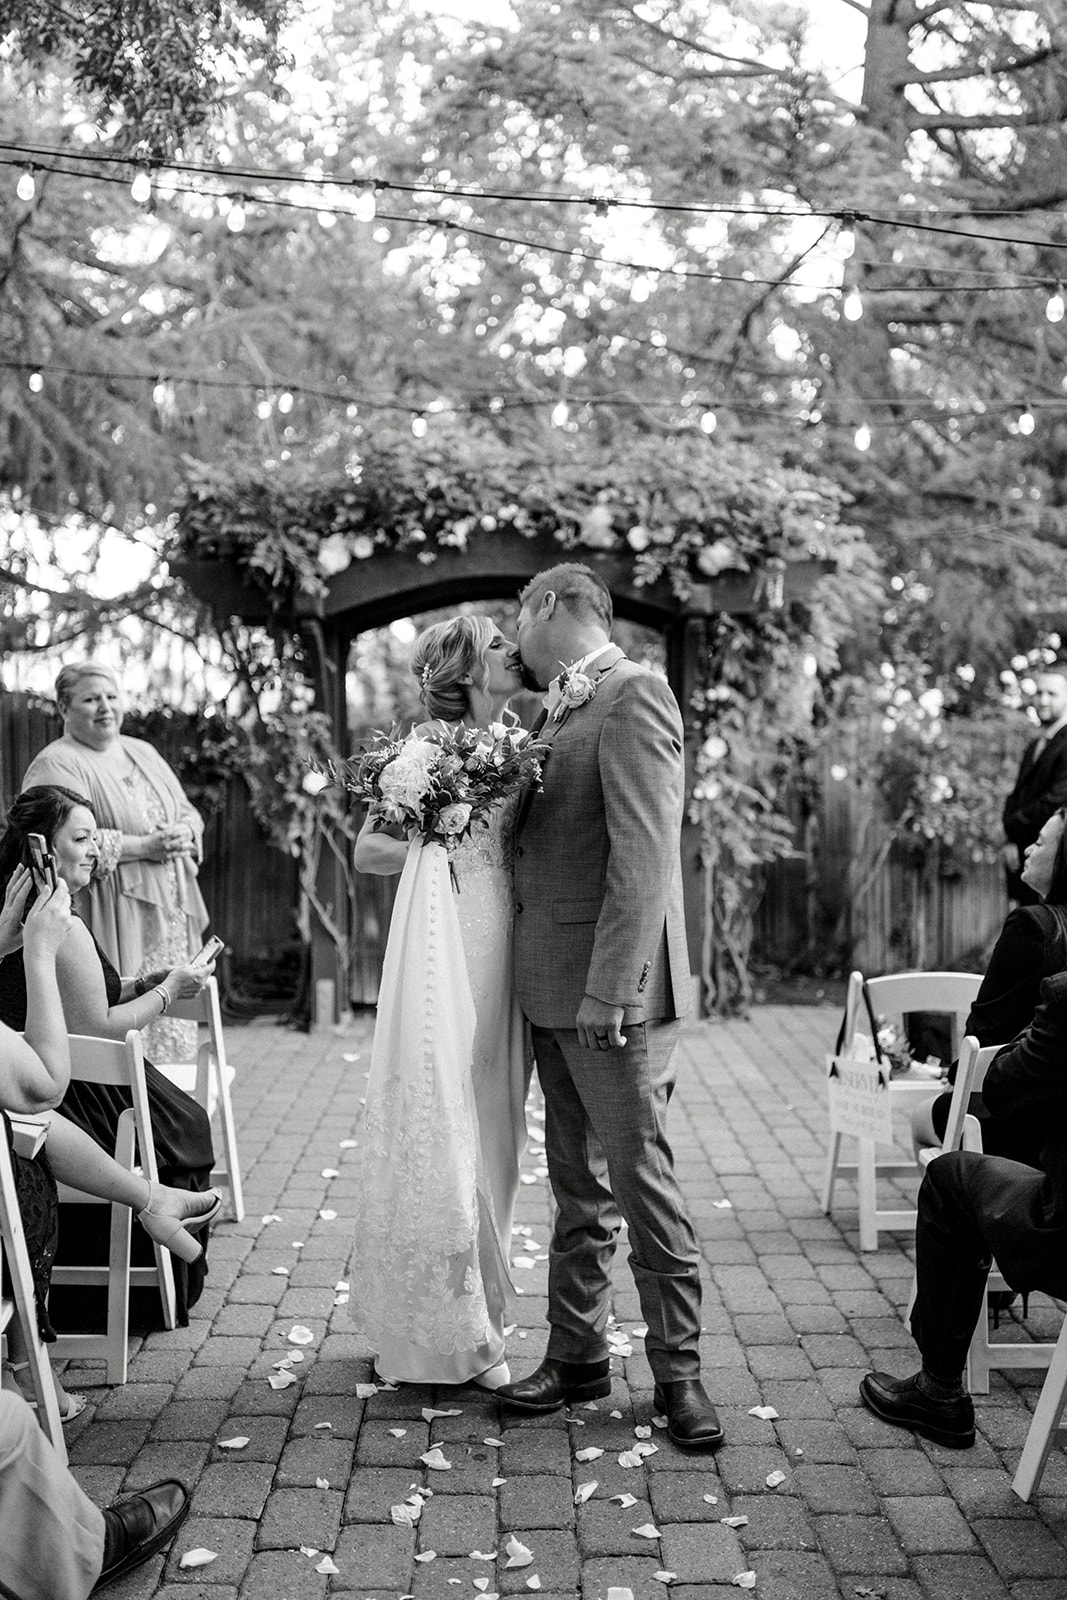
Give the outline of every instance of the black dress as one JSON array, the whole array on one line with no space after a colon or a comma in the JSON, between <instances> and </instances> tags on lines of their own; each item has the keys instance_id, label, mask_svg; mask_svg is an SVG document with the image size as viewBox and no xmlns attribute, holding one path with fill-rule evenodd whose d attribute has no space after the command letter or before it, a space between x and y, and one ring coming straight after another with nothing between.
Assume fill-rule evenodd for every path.
<instances>
[{"instance_id":1,"label":"black dress","mask_svg":"<svg viewBox=\"0 0 1067 1600\"><path fill-rule=\"evenodd\" d=\"M44 1146L32 1160L14 1153L11 1126L7 1116L0 1113L0 1123L11 1153L15 1190L24 1231L33 1281L38 1329L42 1340L54 1343L56 1334L49 1321L48 1300L52 1264L56 1254L59 1220L59 1206L56 1186ZM7 1259L5 1255L3 1279L5 1293L11 1293Z\"/></svg>"},{"instance_id":2,"label":"black dress","mask_svg":"<svg viewBox=\"0 0 1067 1600\"><path fill-rule=\"evenodd\" d=\"M160 1183L201 1193L209 1188L214 1159L209 1119L201 1106L146 1061L145 1073ZM132 1105L129 1091L117 1086L72 1082L58 1110L90 1135L109 1154L113 1152L119 1116ZM95 1205L66 1205L61 1209L58 1259L65 1263L98 1263L108 1260L109 1208ZM49 1303L57 1324L69 1331L105 1321L106 1290L56 1288ZM0 961L0 1020L17 1031L25 1028L27 1003L23 960L21 950ZM188 1312L202 1292L207 1270L207 1230L199 1235L205 1254L189 1265L172 1256L179 1325L188 1324ZM131 1292L131 1322L146 1328L163 1325L158 1291L143 1289ZM119 1003L122 979L97 944L109 1008ZM142 1228L133 1228L132 1261L136 1266L154 1263L152 1245Z\"/></svg>"}]
</instances>

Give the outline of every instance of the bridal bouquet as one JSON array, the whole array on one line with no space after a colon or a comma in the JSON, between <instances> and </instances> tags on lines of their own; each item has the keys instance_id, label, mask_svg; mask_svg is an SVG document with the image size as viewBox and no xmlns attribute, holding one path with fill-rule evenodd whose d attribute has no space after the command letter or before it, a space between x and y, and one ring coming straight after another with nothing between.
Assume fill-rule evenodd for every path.
<instances>
[{"instance_id":1,"label":"bridal bouquet","mask_svg":"<svg viewBox=\"0 0 1067 1600\"><path fill-rule=\"evenodd\" d=\"M546 746L529 738L525 731L494 724L487 732L458 726L424 737L397 738L381 734L356 757L328 768L330 778L376 808L373 827L398 825L425 844L435 842L451 850L479 824L485 825L495 804L531 783L538 784Z\"/></svg>"}]
</instances>

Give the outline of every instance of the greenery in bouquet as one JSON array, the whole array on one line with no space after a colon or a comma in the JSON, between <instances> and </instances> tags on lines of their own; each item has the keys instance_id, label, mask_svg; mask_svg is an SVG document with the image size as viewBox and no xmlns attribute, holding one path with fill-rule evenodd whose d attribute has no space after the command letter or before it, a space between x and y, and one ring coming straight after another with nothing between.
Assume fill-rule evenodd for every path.
<instances>
[{"instance_id":1,"label":"greenery in bouquet","mask_svg":"<svg viewBox=\"0 0 1067 1600\"><path fill-rule=\"evenodd\" d=\"M478 825L486 826L492 809L502 800L540 781L541 766L548 746L533 740L522 730L495 725L488 731L459 727L401 738L380 733L358 756L330 768L331 779L374 807L373 828L399 826L423 844L439 843L450 852Z\"/></svg>"}]
</instances>

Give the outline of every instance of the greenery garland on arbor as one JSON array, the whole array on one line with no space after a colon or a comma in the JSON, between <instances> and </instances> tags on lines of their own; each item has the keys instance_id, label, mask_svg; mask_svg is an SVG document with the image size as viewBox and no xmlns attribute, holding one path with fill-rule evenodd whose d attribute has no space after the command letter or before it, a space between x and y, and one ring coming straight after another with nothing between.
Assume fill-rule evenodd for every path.
<instances>
[{"instance_id":1,"label":"greenery garland on arbor","mask_svg":"<svg viewBox=\"0 0 1067 1600\"><path fill-rule=\"evenodd\" d=\"M387 551L408 552L428 567L446 550L465 550L473 535L509 530L530 538L551 533L564 560L602 552L622 560L635 590L666 584L683 610L699 586L728 573L750 574L758 609L746 615L715 614L702 622L701 687L684 711L695 756L689 814L698 828L704 877L704 980L707 1005L723 1012L745 1007L752 993L747 970L753 915L762 890L761 867L792 848L793 829L778 800L814 737L821 673L833 671L839 639L877 588L875 561L861 531L841 520L846 498L837 486L735 441L713 441L699 434L629 440L625 450L602 451L574 437L540 438L528 451L487 432L435 423L431 439L390 431L358 437L342 470L318 460L212 466L191 462L186 492L177 516L176 556L235 565L266 596L275 642L298 636L335 574ZM292 761L260 763L259 778L276 767L289 791L257 802L293 846L295 813L307 816L307 795L292 783ZM783 600L784 572L789 561L827 559L837 567L806 602ZM337 818L323 810L334 851ZM248 683L262 675L249 663ZM264 719L277 737L278 718ZM298 660L288 649L289 674Z\"/></svg>"}]
</instances>

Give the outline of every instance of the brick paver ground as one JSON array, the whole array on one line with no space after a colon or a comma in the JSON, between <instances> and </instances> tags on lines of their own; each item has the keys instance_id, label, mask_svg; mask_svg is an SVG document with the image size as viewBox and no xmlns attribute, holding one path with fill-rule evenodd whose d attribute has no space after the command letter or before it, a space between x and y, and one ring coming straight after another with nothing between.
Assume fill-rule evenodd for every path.
<instances>
[{"instance_id":1,"label":"brick paver ground","mask_svg":"<svg viewBox=\"0 0 1067 1600\"><path fill-rule=\"evenodd\" d=\"M194 1487L194 1510L173 1549L110 1591L120 1600L315 1600L334 1593L365 1600L462 1600L538 1593L542 1600L606 1600L610 1587L630 1588L636 1600L712 1600L751 1572L762 1600L1067 1600L1067 1459L1055 1453L1033 1506L1022 1506L1009 1489L1041 1374L993 1375L992 1394L977 1401L979 1440L973 1452L944 1451L883 1424L860 1407L856 1384L868 1364L903 1375L915 1359L900 1316L910 1288L909 1238L885 1234L877 1254L859 1254L853 1189L844 1185L832 1220L817 1209L825 1136L821 1064L838 1019L830 1008L761 1006L748 1021L690 1025L671 1119L677 1162L705 1259L703 1367L728 1435L715 1457L682 1454L651 1423L651 1386L635 1292L620 1251L614 1306L620 1338L611 1399L541 1419L521 1419L475 1388L366 1393L372 1357L343 1304L354 1173L371 1019L306 1036L270 1024L230 1029L248 1217L214 1232L209 1283L188 1328L135 1340L127 1386L90 1389L91 1407L69 1431L73 1468L98 1503L171 1474ZM513 1256L520 1290L508 1352L517 1375L534 1367L543 1353L549 1200L534 1104ZM390 1513L416 1490L431 1491L415 1527L398 1524ZM1048 1302L1031 1308L1030 1331L1054 1338L1060 1313ZM215 1553L209 1564L183 1568L180 1557L197 1548ZM435 1445L451 1467L433 1471L421 1458ZM526 1565L508 1566L513 1539L533 1555ZM641 1441L657 1448L630 1466L624 1452ZM288 1352L295 1382L270 1386ZM98 1375L89 1367L67 1372L73 1388ZM288 1342L295 1325L311 1330L307 1346Z\"/></svg>"}]
</instances>

